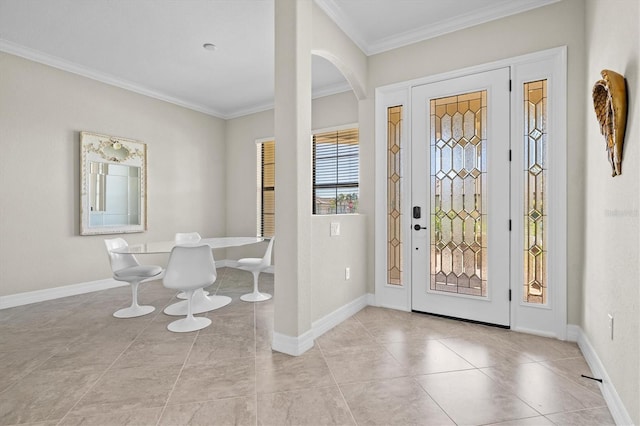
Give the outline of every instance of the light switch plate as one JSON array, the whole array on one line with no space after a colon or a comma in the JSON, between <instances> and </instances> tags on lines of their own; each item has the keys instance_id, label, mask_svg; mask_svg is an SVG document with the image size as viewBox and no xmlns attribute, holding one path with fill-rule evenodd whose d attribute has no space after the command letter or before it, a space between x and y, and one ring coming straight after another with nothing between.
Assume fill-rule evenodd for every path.
<instances>
[{"instance_id":1,"label":"light switch plate","mask_svg":"<svg viewBox=\"0 0 640 426\"><path fill-rule=\"evenodd\" d=\"M338 222L331 222L330 235L331 236L339 236L340 234L340 223Z\"/></svg>"}]
</instances>

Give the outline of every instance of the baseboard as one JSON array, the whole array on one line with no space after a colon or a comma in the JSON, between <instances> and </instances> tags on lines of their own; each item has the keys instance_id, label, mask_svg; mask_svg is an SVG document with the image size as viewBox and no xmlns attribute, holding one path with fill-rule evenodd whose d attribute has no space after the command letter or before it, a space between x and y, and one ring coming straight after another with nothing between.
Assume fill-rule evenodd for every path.
<instances>
[{"instance_id":1,"label":"baseboard","mask_svg":"<svg viewBox=\"0 0 640 426\"><path fill-rule=\"evenodd\" d=\"M355 314L368 305L369 294L366 294L350 302L318 320L312 323L312 330L314 338L317 338Z\"/></svg>"},{"instance_id":2,"label":"baseboard","mask_svg":"<svg viewBox=\"0 0 640 426\"><path fill-rule=\"evenodd\" d=\"M225 260L220 262L224 262L223 266L238 269L243 269L238 266L238 262L235 260ZM273 274L274 272L274 266L272 265L263 271L263 273L269 273ZM217 268L221 266L218 266L218 260L216 263Z\"/></svg>"},{"instance_id":3,"label":"baseboard","mask_svg":"<svg viewBox=\"0 0 640 426\"><path fill-rule=\"evenodd\" d=\"M129 285L127 282L119 282L110 278L106 279L93 281L46 289L4 296L0 296L0 310L40 302L66 297L89 293L112 288ZM216 268L229 267L237 267L237 261L224 259L216 261ZM266 273L273 273L273 266L270 270L265 270Z\"/></svg>"},{"instance_id":4,"label":"baseboard","mask_svg":"<svg viewBox=\"0 0 640 426\"><path fill-rule=\"evenodd\" d=\"M617 425L633 425L633 422L608 375L605 368L581 327L574 325L569 325L567 329L568 340L576 341L583 354L584 357L591 370L594 377L602 379L600 386L603 396L610 412L614 420Z\"/></svg>"},{"instance_id":5,"label":"baseboard","mask_svg":"<svg viewBox=\"0 0 640 426\"><path fill-rule=\"evenodd\" d=\"M313 347L314 343L313 331L311 329L300 336L294 337L275 332L273 333L272 348L273 350L294 356L298 356L301 355Z\"/></svg>"},{"instance_id":6,"label":"baseboard","mask_svg":"<svg viewBox=\"0 0 640 426\"><path fill-rule=\"evenodd\" d=\"M128 285L128 283L117 281L113 279L100 280L70 285L10 295L0 297L0 309L4 309L66 297L89 293L102 290Z\"/></svg>"},{"instance_id":7,"label":"baseboard","mask_svg":"<svg viewBox=\"0 0 640 426\"><path fill-rule=\"evenodd\" d=\"M233 267L237 264L235 263L237 262L224 259L222 260L215 260L216 268L230 267Z\"/></svg>"},{"instance_id":8,"label":"baseboard","mask_svg":"<svg viewBox=\"0 0 640 426\"><path fill-rule=\"evenodd\" d=\"M511 327L510 329L513 331L542 337L558 339L558 340L562 340L563 339L559 339L558 335L552 332L548 332L532 329L531 329L524 327Z\"/></svg>"},{"instance_id":9,"label":"baseboard","mask_svg":"<svg viewBox=\"0 0 640 426\"><path fill-rule=\"evenodd\" d=\"M376 303L376 298L374 293L367 293L367 305L372 306L377 306Z\"/></svg>"},{"instance_id":10,"label":"baseboard","mask_svg":"<svg viewBox=\"0 0 640 426\"><path fill-rule=\"evenodd\" d=\"M578 343L578 339L582 333L580 326L570 324L568 325L567 326L567 341L574 342Z\"/></svg>"}]
</instances>

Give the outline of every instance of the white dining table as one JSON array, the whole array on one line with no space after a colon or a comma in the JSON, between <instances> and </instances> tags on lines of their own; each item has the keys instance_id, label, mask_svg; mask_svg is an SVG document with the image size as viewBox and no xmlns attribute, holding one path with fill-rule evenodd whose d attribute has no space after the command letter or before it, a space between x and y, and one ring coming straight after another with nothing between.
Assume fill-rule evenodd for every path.
<instances>
[{"instance_id":1,"label":"white dining table","mask_svg":"<svg viewBox=\"0 0 640 426\"><path fill-rule=\"evenodd\" d=\"M209 245L212 249L216 249L234 247L258 243L265 240L261 237L214 237L212 238L203 238L195 243L179 244L183 246L188 246ZM141 254L153 254L170 253L173 248L178 244L174 241L162 241L160 242L154 242L135 244L113 250L116 253Z\"/></svg>"},{"instance_id":2,"label":"white dining table","mask_svg":"<svg viewBox=\"0 0 640 426\"><path fill-rule=\"evenodd\" d=\"M155 254L170 253L175 246L194 246L207 245L214 249L220 249L255 244L264 241L264 238L258 237L215 237L211 238L203 238L197 242L191 243L178 244L174 241L166 241L135 244L113 250L111 251L116 253L140 255L145 254ZM207 295L203 289L197 289L192 296L192 313L197 314L207 312L224 307L230 303L232 299L227 296L211 295ZM179 302L172 304L165 308L164 313L168 315L177 316L187 315L188 301L184 300Z\"/></svg>"}]
</instances>

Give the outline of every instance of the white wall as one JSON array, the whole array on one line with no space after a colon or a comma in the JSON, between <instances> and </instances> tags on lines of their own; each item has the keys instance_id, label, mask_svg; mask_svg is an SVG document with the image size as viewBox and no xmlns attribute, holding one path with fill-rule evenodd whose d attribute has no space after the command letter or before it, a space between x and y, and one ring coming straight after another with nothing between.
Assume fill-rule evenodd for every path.
<instances>
[{"instance_id":1,"label":"white wall","mask_svg":"<svg viewBox=\"0 0 640 426\"><path fill-rule=\"evenodd\" d=\"M226 198L225 121L4 53L0 55L0 296L32 291L110 278L111 274L103 242L103 236L79 236L79 151L79 131L88 131L135 139L146 143L148 151L148 232L124 235L130 243L171 239L175 231L197 231L206 236L225 235L226 210L219 203ZM147 256L140 261L165 261L164 257Z\"/></svg>"},{"instance_id":2,"label":"white wall","mask_svg":"<svg viewBox=\"0 0 640 426\"><path fill-rule=\"evenodd\" d=\"M583 178L586 191L584 238L586 260L584 264L584 308L581 320L582 328L598 355L634 423L640 425L640 288L639 284L640 240L639 212L640 180L640 151L639 50L640 7L637 0L589 0L586 4L587 81L580 87L584 97L582 112L585 116L586 137L580 146L586 153L585 172ZM601 69L609 69L624 75L627 81L629 106L621 175L613 178L606 154L604 137L600 133L590 94L594 83L601 78ZM614 315L614 339L610 339L607 313Z\"/></svg>"}]
</instances>

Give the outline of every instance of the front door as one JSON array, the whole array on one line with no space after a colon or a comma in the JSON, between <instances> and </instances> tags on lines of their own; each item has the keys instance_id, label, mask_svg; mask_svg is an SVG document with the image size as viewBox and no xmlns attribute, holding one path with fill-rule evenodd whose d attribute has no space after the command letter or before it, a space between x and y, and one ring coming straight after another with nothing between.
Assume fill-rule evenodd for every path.
<instances>
[{"instance_id":1,"label":"front door","mask_svg":"<svg viewBox=\"0 0 640 426\"><path fill-rule=\"evenodd\" d=\"M510 264L509 236L510 226L509 99L509 67L418 86L412 89L411 113L412 243L412 310L505 326L509 326L510 314L509 270Z\"/></svg>"}]
</instances>

